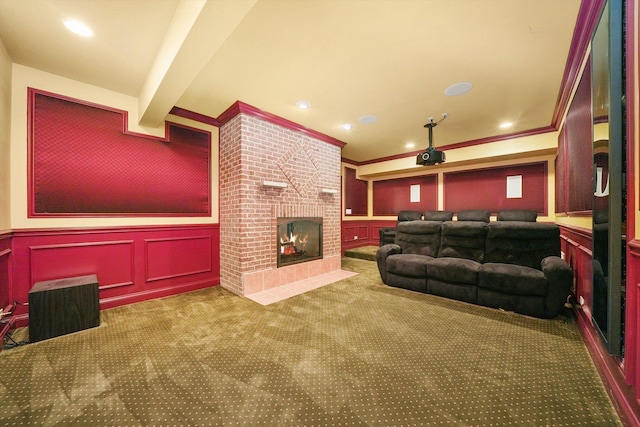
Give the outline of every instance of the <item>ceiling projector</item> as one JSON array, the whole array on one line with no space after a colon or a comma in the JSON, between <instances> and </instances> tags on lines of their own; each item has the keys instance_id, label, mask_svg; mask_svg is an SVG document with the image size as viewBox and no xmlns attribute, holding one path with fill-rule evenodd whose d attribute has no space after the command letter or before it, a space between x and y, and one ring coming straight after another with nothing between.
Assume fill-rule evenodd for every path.
<instances>
[{"instance_id":1,"label":"ceiling projector","mask_svg":"<svg viewBox=\"0 0 640 427\"><path fill-rule=\"evenodd\" d=\"M427 166L440 164L445 162L446 158L445 153L442 151L438 150L433 147L433 127L437 126L441 122L448 117L448 113L443 113L442 117L438 122L434 122L433 116L429 118L429 122L423 126L429 129L429 146L424 152L417 155L416 162L417 165Z\"/></svg>"}]
</instances>

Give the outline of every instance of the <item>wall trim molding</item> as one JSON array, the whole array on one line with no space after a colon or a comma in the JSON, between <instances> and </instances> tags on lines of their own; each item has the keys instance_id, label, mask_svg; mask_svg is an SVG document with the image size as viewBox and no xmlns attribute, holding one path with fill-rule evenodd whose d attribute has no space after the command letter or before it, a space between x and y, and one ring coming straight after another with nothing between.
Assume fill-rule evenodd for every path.
<instances>
[{"instance_id":1,"label":"wall trim molding","mask_svg":"<svg viewBox=\"0 0 640 427\"><path fill-rule=\"evenodd\" d=\"M505 141L513 139L554 132L558 129L550 125L548 126L513 133L498 135L446 145L442 145L440 148L445 151L447 150L463 148L495 142ZM345 158L342 158L342 162L356 166L360 166L394 160L414 157L425 151L423 150L414 151L365 161L357 161Z\"/></svg>"},{"instance_id":2,"label":"wall trim molding","mask_svg":"<svg viewBox=\"0 0 640 427\"><path fill-rule=\"evenodd\" d=\"M175 286L152 289L141 291L141 292L125 294L107 298L100 299L100 309L102 310L130 304L159 298L207 288L220 285L220 277L207 280L194 281Z\"/></svg>"},{"instance_id":3,"label":"wall trim molding","mask_svg":"<svg viewBox=\"0 0 640 427\"><path fill-rule=\"evenodd\" d=\"M240 101L236 101L218 117L219 126L221 127L236 116L242 113L256 117L276 125L295 131L299 132L314 138L342 148L346 143L323 133L310 129L292 121L268 112L259 109L255 107Z\"/></svg>"},{"instance_id":4,"label":"wall trim molding","mask_svg":"<svg viewBox=\"0 0 640 427\"><path fill-rule=\"evenodd\" d=\"M170 111L169 114L206 124L217 127L221 126L217 118L212 117L199 113L189 110L174 106Z\"/></svg>"},{"instance_id":5,"label":"wall trim molding","mask_svg":"<svg viewBox=\"0 0 640 427\"><path fill-rule=\"evenodd\" d=\"M219 228L219 223L211 223L209 224L176 224L154 225L138 225L116 226L84 227L62 227L40 228L18 229L12 230L12 238L58 235L95 234L111 234L121 232L154 231L177 230L213 228Z\"/></svg>"},{"instance_id":6,"label":"wall trim molding","mask_svg":"<svg viewBox=\"0 0 640 427\"><path fill-rule=\"evenodd\" d=\"M559 129L561 123L568 106L574 88L577 84L580 77L582 66L587 49L591 41L591 37L594 31L605 2L605 0L582 0L579 11L565 68L560 87L561 89L556 103L556 107L553 114L551 124L555 129Z\"/></svg>"},{"instance_id":7,"label":"wall trim molding","mask_svg":"<svg viewBox=\"0 0 640 427\"><path fill-rule=\"evenodd\" d=\"M591 240L592 238L592 234L591 230L582 227L571 225L563 224L559 224L557 225L561 228L559 229L565 229L569 231L574 234L576 234L582 237L583 238Z\"/></svg>"},{"instance_id":8,"label":"wall trim molding","mask_svg":"<svg viewBox=\"0 0 640 427\"><path fill-rule=\"evenodd\" d=\"M635 398L634 392L632 387L626 384L621 366L604 348L598 335L591 323L590 317L586 311L578 309L576 311L576 318L579 331L582 337L600 376L607 387L605 387L619 415L622 419L624 425L640 426L640 406Z\"/></svg>"}]
</instances>

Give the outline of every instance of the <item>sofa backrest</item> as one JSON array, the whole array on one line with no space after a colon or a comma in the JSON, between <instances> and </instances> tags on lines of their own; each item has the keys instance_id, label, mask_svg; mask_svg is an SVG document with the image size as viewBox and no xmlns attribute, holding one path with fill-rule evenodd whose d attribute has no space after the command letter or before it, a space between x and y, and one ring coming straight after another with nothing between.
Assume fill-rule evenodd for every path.
<instances>
[{"instance_id":1,"label":"sofa backrest","mask_svg":"<svg viewBox=\"0 0 640 427\"><path fill-rule=\"evenodd\" d=\"M548 256L560 256L560 230L557 224L517 221L498 221L487 224L487 230L485 262L507 263L527 266L541 270L541 260Z\"/></svg>"},{"instance_id":2,"label":"sofa backrest","mask_svg":"<svg viewBox=\"0 0 640 427\"><path fill-rule=\"evenodd\" d=\"M498 212L497 217L497 221L517 221L536 222L537 218L537 211L533 210L506 209Z\"/></svg>"},{"instance_id":3,"label":"sofa backrest","mask_svg":"<svg viewBox=\"0 0 640 427\"><path fill-rule=\"evenodd\" d=\"M442 222L438 221L431 221L418 220L414 221L405 221L397 223L396 232L395 243L401 246L402 253L413 254L428 255L433 257L437 256L440 243L440 233Z\"/></svg>"},{"instance_id":4,"label":"sofa backrest","mask_svg":"<svg viewBox=\"0 0 640 427\"><path fill-rule=\"evenodd\" d=\"M490 221L490 212L487 210L462 210L457 213L457 221L479 221L487 223L491 222Z\"/></svg>"},{"instance_id":5,"label":"sofa backrest","mask_svg":"<svg viewBox=\"0 0 640 427\"><path fill-rule=\"evenodd\" d=\"M426 220L441 221L451 221L453 218L453 212L451 211L431 210L427 210L424 214L424 219Z\"/></svg>"},{"instance_id":6,"label":"sofa backrest","mask_svg":"<svg viewBox=\"0 0 640 427\"><path fill-rule=\"evenodd\" d=\"M398 222L409 221L418 220L422 219L422 212L413 210L403 210L398 212Z\"/></svg>"},{"instance_id":7,"label":"sofa backrest","mask_svg":"<svg viewBox=\"0 0 640 427\"><path fill-rule=\"evenodd\" d=\"M485 256L485 246L487 230L487 223L476 221L447 221L442 224L440 247L438 253L438 257L452 257L468 259L483 263Z\"/></svg>"}]
</instances>

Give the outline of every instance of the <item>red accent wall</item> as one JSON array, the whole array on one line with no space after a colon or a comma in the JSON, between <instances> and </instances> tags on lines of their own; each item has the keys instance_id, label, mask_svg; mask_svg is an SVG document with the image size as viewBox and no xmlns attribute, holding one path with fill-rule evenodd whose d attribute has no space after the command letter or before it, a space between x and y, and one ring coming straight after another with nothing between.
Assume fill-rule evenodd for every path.
<instances>
[{"instance_id":1,"label":"red accent wall","mask_svg":"<svg viewBox=\"0 0 640 427\"><path fill-rule=\"evenodd\" d=\"M395 215L402 210L415 210L423 212L427 210L436 210L438 202L437 185L437 175L433 174L413 177L375 181L373 183L373 215L383 216L386 215ZM420 202L411 202L410 197L411 185L420 185Z\"/></svg>"},{"instance_id":2,"label":"red accent wall","mask_svg":"<svg viewBox=\"0 0 640 427\"><path fill-rule=\"evenodd\" d=\"M479 209L488 210L495 213L503 209L525 209L534 210L541 214L547 215L547 162L542 162L536 163L445 173L444 178L444 209L456 212L467 209ZM507 176L522 175L522 198L506 198L506 184Z\"/></svg>"},{"instance_id":3,"label":"red accent wall","mask_svg":"<svg viewBox=\"0 0 640 427\"><path fill-rule=\"evenodd\" d=\"M368 182L364 180L360 180L356 178L356 170L351 168L345 167L345 209L351 209L351 215L367 215L368 205Z\"/></svg>"},{"instance_id":4,"label":"red accent wall","mask_svg":"<svg viewBox=\"0 0 640 427\"><path fill-rule=\"evenodd\" d=\"M174 124L167 124L167 140L126 132L126 112L93 105L40 92L32 89L29 93L30 136L29 141L30 162L29 166L30 216L135 215L209 216L211 211L211 175L210 170L211 136L209 132Z\"/></svg>"},{"instance_id":5,"label":"red accent wall","mask_svg":"<svg viewBox=\"0 0 640 427\"><path fill-rule=\"evenodd\" d=\"M92 274L98 275L100 304L102 309L218 285L220 276L219 257L219 225L192 225L78 229L63 229L14 231L11 240L11 279L8 292L12 299L25 303L28 299L28 292L36 282ZM26 323L26 309L18 311L22 323ZM0 258L0 267L4 266Z\"/></svg>"}]
</instances>

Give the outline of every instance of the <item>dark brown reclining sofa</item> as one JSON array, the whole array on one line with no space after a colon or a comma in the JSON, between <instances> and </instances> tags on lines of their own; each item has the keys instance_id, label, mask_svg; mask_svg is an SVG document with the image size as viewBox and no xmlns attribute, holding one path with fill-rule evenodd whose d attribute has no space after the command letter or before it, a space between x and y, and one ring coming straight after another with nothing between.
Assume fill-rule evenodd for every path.
<instances>
[{"instance_id":1,"label":"dark brown reclining sofa","mask_svg":"<svg viewBox=\"0 0 640 427\"><path fill-rule=\"evenodd\" d=\"M499 213L497 221L489 222L489 211L464 211L458 213L458 221L433 221L425 220L405 221L397 224L395 243L382 246L377 250L377 264L383 282L388 285L441 296L543 318L553 318L559 314L567 300L572 282L572 271L565 261L560 258L560 233L557 224L535 222L537 214L526 211L504 211Z\"/></svg>"}]
</instances>

